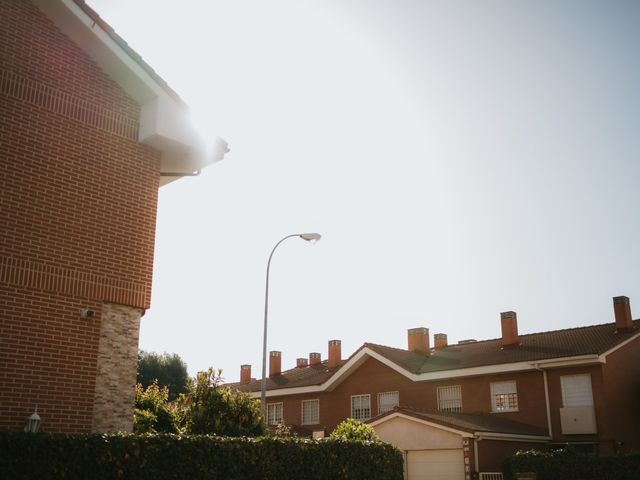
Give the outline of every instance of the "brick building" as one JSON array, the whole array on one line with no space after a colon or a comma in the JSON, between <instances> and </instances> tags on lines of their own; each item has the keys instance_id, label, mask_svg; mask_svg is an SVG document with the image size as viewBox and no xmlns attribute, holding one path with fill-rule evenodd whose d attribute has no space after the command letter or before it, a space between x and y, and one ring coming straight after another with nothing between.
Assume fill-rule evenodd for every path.
<instances>
[{"instance_id":1,"label":"brick building","mask_svg":"<svg viewBox=\"0 0 640 480\"><path fill-rule=\"evenodd\" d=\"M501 460L521 449L544 449L569 443L580 449L606 455L640 449L640 438L637 433L640 422L640 320L632 320L629 299L617 296L614 300L615 322L571 329L519 335L515 311L501 313L502 338L482 341L470 340L449 345L445 334L436 334L433 348L426 328L409 329L407 350L366 343L347 359L342 359L340 341L329 341L327 361L317 352L296 360L296 367L281 371L281 352L271 352L267 396L268 424L283 423L294 426L295 430L319 437L329 434L341 420L351 417L369 422L382 439L405 451L408 479L464 479L481 472L499 472ZM259 398L261 381L251 378L251 366L242 365L241 381L233 386Z\"/></svg>"},{"instance_id":2,"label":"brick building","mask_svg":"<svg viewBox=\"0 0 640 480\"><path fill-rule=\"evenodd\" d=\"M0 429L20 430L36 407L42 419L42 431L78 432L131 430L140 319L150 302L158 187L179 177L178 172L191 173L208 163L202 147L189 121L186 106L158 75L81 0L0 0Z\"/></svg>"}]
</instances>

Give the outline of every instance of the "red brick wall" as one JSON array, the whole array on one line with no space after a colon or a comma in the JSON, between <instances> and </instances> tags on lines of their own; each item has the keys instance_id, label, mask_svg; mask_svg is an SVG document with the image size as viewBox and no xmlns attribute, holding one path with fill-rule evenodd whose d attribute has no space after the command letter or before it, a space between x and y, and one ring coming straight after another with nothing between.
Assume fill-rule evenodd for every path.
<instances>
[{"instance_id":1,"label":"red brick wall","mask_svg":"<svg viewBox=\"0 0 640 480\"><path fill-rule=\"evenodd\" d=\"M550 370L548 372L548 383L553 436L554 442L564 443L569 442L581 442L610 443L606 438L611 436L606 423L606 401L604 393L604 386L602 382L602 370L600 366L595 365L584 367L568 367ZM566 375L572 375L585 374L587 373L591 375L592 388L598 434L580 435L563 435L561 426L560 415L560 408L563 407L561 381L560 377Z\"/></svg>"},{"instance_id":2,"label":"red brick wall","mask_svg":"<svg viewBox=\"0 0 640 480\"><path fill-rule=\"evenodd\" d=\"M36 404L43 419L42 428L49 431L88 431L91 426L101 302L109 301L147 308L150 300L159 167L159 153L134 141L82 120L70 110L54 109L4 82L0 94L0 428L20 429ZM140 107L28 1L0 0L0 74L9 75L97 110L137 122ZM95 319L80 319L79 308L89 306L97 312Z\"/></svg>"},{"instance_id":3,"label":"red brick wall","mask_svg":"<svg viewBox=\"0 0 640 480\"><path fill-rule=\"evenodd\" d=\"M640 339L637 339L608 356L607 362L603 367L603 383L606 388L605 393L606 404L605 415L605 422L610 432L611 441L610 447L614 453L623 453L640 450L640 437L637 432L640 425Z\"/></svg>"}]
</instances>

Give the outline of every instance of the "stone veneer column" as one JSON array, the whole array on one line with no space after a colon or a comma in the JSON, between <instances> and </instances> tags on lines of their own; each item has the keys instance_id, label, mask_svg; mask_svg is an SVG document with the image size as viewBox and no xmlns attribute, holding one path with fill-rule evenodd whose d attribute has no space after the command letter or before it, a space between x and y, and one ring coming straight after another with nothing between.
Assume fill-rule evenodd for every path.
<instances>
[{"instance_id":1,"label":"stone veneer column","mask_svg":"<svg viewBox=\"0 0 640 480\"><path fill-rule=\"evenodd\" d=\"M122 432L131 432L133 428L133 408L135 396L135 389L140 319L143 313L142 309L123 305L104 303L102 311L100 336L97 365L96 385L94 400L92 431L99 433Z\"/></svg>"}]
</instances>

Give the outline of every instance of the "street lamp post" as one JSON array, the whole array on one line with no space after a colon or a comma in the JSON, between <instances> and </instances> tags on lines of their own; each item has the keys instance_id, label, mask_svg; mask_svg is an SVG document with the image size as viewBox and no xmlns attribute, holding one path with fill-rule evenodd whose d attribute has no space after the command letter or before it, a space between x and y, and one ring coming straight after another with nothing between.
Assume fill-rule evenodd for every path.
<instances>
[{"instance_id":1,"label":"street lamp post","mask_svg":"<svg viewBox=\"0 0 640 480\"><path fill-rule=\"evenodd\" d=\"M269 291L269 277L271 260L278 246L288 238L299 237L306 241L314 243L321 239L321 235L317 233L304 233L300 234L291 234L286 236L276 243L270 254L267 265L266 274L265 302L264 315L263 347L262 370L261 393L261 408L264 421L267 422L266 401L266 362L267 340L268 301Z\"/></svg>"}]
</instances>

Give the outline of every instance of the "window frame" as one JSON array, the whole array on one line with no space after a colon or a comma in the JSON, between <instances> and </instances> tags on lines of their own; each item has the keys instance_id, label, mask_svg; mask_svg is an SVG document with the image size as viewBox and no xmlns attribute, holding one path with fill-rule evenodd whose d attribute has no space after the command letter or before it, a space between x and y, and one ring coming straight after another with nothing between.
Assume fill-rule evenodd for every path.
<instances>
[{"instance_id":1,"label":"window frame","mask_svg":"<svg viewBox=\"0 0 640 480\"><path fill-rule=\"evenodd\" d=\"M496 413L519 412L519 403L516 380L507 380L509 381L490 382L491 408L491 412ZM509 389L504 393L496 393L497 385L513 385L513 390ZM497 396L503 396L504 407L500 408L497 401ZM515 406L510 405L515 397Z\"/></svg>"},{"instance_id":2,"label":"window frame","mask_svg":"<svg viewBox=\"0 0 640 480\"><path fill-rule=\"evenodd\" d=\"M307 399L301 401L301 425L319 425L320 421L320 403L319 399ZM315 419L317 421L313 422L305 421L305 403L309 404L310 403L315 403L316 406Z\"/></svg>"},{"instance_id":3,"label":"window frame","mask_svg":"<svg viewBox=\"0 0 640 480\"><path fill-rule=\"evenodd\" d=\"M350 398L350 404L351 418L361 421L365 421L371 418L371 394L360 394L358 395L352 395ZM368 416L359 417L355 415L354 402L355 399L364 399L365 397L368 401L368 407L359 407L358 410L364 410L368 409Z\"/></svg>"},{"instance_id":4,"label":"window frame","mask_svg":"<svg viewBox=\"0 0 640 480\"><path fill-rule=\"evenodd\" d=\"M276 426L284 422L284 415L283 402L275 402L273 403L267 403L267 426ZM270 418L273 416L275 421L276 417L278 408L279 407L280 418L278 422L272 423ZM276 412L272 415L270 410L275 408Z\"/></svg>"},{"instance_id":5,"label":"window frame","mask_svg":"<svg viewBox=\"0 0 640 480\"><path fill-rule=\"evenodd\" d=\"M385 392L381 392L377 393L377 399L378 415L381 415L387 412L392 410L397 406L399 406L399 391L387 391ZM383 402L381 402L381 398L385 395L390 396L388 395L392 395L395 394L395 403L391 407L386 409L387 410L382 411L381 406Z\"/></svg>"},{"instance_id":6,"label":"window frame","mask_svg":"<svg viewBox=\"0 0 640 480\"><path fill-rule=\"evenodd\" d=\"M437 386L437 403L438 411L448 412L453 413L460 413L463 411L462 392L462 385L458 384L459 385L455 385ZM441 392L452 392L456 390L458 394L458 398L452 398L454 399L446 398L442 398ZM456 400L460 404L457 406L444 406L443 403L446 402L451 402Z\"/></svg>"}]
</instances>

